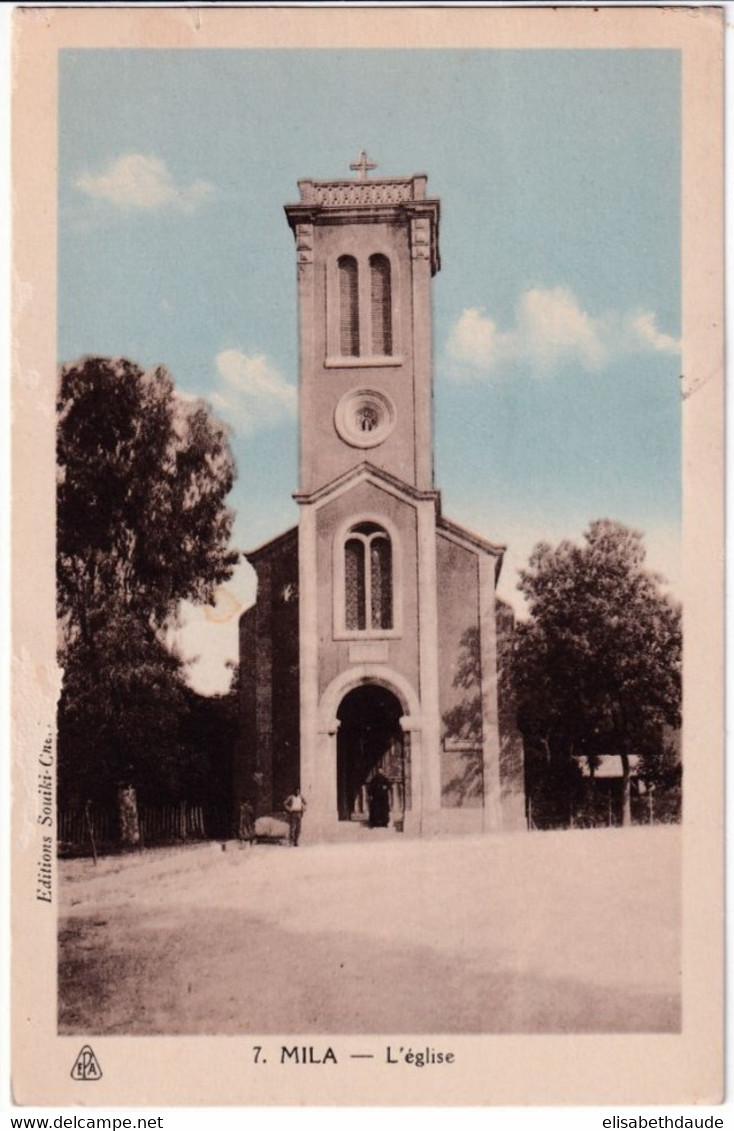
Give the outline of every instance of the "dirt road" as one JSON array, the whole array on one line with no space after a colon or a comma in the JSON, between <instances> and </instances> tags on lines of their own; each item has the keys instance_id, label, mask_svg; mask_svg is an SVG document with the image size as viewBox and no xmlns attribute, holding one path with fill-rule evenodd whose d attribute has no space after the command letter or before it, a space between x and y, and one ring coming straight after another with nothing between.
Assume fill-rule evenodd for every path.
<instances>
[{"instance_id":1,"label":"dirt road","mask_svg":"<svg viewBox=\"0 0 734 1131\"><path fill-rule=\"evenodd\" d=\"M680 829L662 827L525 834L445 840L286 847L205 844L120 858L61 862L60 957L60 1032L117 1034L598 1032L671 1031L679 1026Z\"/></svg>"}]
</instances>

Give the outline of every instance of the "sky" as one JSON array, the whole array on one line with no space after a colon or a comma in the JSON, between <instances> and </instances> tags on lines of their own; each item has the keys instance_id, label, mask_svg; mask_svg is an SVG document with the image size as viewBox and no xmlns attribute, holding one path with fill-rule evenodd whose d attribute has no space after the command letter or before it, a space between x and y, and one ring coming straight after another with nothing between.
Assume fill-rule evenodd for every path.
<instances>
[{"instance_id":1,"label":"sky","mask_svg":"<svg viewBox=\"0 0 734 1131\"><path fill-rule=\"evenodd\" d=\"M537 541L578 540L593 519L612 517L645 532L649 565L680 588L680 57L673 50L115 50L62 51L59 93L59 167L58 350L61 363L89 354L129 357L144 367L165 363L182 393L204 397L230 426L239 475L228 501L236 512L233 545L250 550L297 522L297 326L295 248L282 206L298 199L297 180L343 178L363 147L378 164L374 177L427 173L429 195L441 198L441 270L433 281L435 467L445 515L508 547L498 593L523 613L516 577ZM237 617L255 598L254 572L243 562L212 609L184 608L178 638L194 686L206 693L225 691L237 653Z\"/></svg>"}]
</instances>

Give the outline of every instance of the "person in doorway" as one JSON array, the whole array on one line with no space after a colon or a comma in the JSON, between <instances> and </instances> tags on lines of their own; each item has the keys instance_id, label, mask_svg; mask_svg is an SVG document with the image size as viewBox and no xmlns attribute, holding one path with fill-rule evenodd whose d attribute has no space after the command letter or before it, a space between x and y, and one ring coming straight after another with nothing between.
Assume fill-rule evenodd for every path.
<instances>
[{"instance_id":1,"label":"person in doorway","mask_svg":"<svg viewBox=\"0 0 734 1131\"><path fill-rule=\"evenodd\" d=\"M305 800L301 794L300 787L296 787L293 793L288 796L284 803L284 809L288 815L289 823L289 838L292 846L297 847L299 843L302 821L306 806Z\"/></svg>"},{"instance_id":2,"label":"person in doorway","mask_svg":"<svg viewBox=\"0 0 734 1131\"><path fill-rule=\"evenodd\" d=\"M252 845L255 839L254 812L252 804L246 799L241 802L239 813L238 837L241 848L246 840Z\"/></svg>"},{"instance_id":3,"label":"person in doorway","mask_svg":"<svg viewBox=\"0 0 734 1131\"><path fill-rule=\"evenodd\" d=\"M378 770L368 785L369 817L369 827L388 827L390 818L390 781Z\"/></svg>"}]
</instances>

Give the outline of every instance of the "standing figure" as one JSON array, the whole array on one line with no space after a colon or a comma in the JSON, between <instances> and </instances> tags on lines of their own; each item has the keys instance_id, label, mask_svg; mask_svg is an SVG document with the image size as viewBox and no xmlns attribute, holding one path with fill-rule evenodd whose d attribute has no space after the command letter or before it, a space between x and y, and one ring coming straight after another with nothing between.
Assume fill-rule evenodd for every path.
<instances>
[{"instance_id":1,"label":"standing figure","mask_svg":"<svg viewBox=\"0 0 734 1131\"><path fill-rule=\"evenodd\" d=\"M284 808L288 815L289 823L290 842L292 846L297 847L299 843L300 834L303 815L307 804L301 794L300 787L296 787L293 793L287 797L284 803Z\"/></svg>"},{"instance_id":2,"label":"standing figure","mask_svg":"<svg viewBox=\"0 0 734 1131\"><path fill-rule=\"evenodd\" d=\"M388 827L390 817L390 781L378 770L368 785L369 815L369 827Z\"/></svg>"},{"instance_id":3,"label":"standing figure","mask_svg":"<svg viewBox=\"0 0 734 1131\"><path fill-rule=\"evenodd\" d=\"M254 811L252 806L248 800L243 800L240 805L239 816L238 838L241 846L246 840L252 845L255 838L254 815Z\"/></svg>"}]
</instances>

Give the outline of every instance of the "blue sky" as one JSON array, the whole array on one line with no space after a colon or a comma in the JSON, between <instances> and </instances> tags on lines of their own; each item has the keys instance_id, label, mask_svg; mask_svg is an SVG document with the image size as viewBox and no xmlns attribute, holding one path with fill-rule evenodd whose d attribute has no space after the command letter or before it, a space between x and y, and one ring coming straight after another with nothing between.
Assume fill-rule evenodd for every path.
<instances>
[{"instance_id":1,"label":"blue sky","mask_svg":"<svg viewBox=\"0 0 734 1131\"><path fill-rule=\"evenodd\" d=\"M613 517L646 531L652 564L679 585L680 437L680 60L677 52L637 50L119 51L62 51L59 98L59 358L65 362L87 353L128 356L144 365L166 363L182 392L207 397L231 426L240 479L230 499L237 512L235 543L246 550L298 521L291 494L297 487L295 254L282 205L298 199L297 179L343 177L363 146L378 163L377 177L428 173L430 195L440 196L442 269L434 281L436 479L446 515L509 547L500 592L516 603L516 573L538 539L578 538L591 519ZM253 597L253 576L243 565L213 612L186 610L181 647L202 657L191 678L204 690L226 685L223 658L236 658L236 614Z\"/></svg>"}]
</instances>

